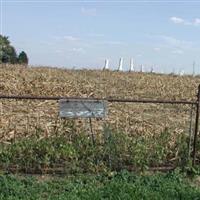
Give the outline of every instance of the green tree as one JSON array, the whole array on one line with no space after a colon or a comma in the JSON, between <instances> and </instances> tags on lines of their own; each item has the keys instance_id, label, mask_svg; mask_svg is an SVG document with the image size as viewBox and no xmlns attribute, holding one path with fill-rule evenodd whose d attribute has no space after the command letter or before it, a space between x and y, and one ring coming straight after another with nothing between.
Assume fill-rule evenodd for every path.
<instances>
[{"instance_id":1,"label":"green tree","mask_svg":"<svg viewBox=\"0 0 200 200\"><path fill-rule=\"evenodd\" d=\"M0 63L9 63L13 64L17 63L17 54L15 48L11 45L9 40L8 37L0 35Z\"/></svg>"},{"instance_id":2,"label":"green tree","mask_svg":"<svg viewBox=\"0 0 200 200\"><path fill-rule=\"evenodd\" d=\"M18 63L21 64L28 64L28 59L27 54L23 51L19 54L18 59Z\"/></svg>"}]
</instances>

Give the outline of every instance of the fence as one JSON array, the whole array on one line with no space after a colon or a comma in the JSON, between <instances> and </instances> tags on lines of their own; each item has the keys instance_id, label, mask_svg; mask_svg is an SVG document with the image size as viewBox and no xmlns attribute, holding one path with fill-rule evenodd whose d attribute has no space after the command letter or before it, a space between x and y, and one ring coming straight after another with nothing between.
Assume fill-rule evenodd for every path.
<instances>
[{"instance_id":1,"label":"fence","mask_svg":"<svg viewBox=\"0 0 200 200\"><path fill-rule=\"evenodd\" d=\"M197 101L190 101L182 100L178 101L166 100L159 100L137 99L128 99L106 98L91 98L69 97L63 97L33 96L24 96L4 95L0 95L1 105L1 122L2 126L1 139L6 138L8 133L13 133L14 141L18 130L20 133L26 132L23 137L27 135L33 128L34 120L39 121L43 125L44 125L52 121L53 118L49 118L49 121L45 119L44 115L41 115L41 113L34 118L27 118L26 122L21 125L22 119L26 117L26 113L30 113L35 114L41 112L40 106L45 102L45 109L41 111L50 117L52 112L55 114L57 111L57 101L63 99L69 100L73 99L82 100L103 100L109 103L113 104L123 104L122 109L123 114L123 107L125 107L125 103L128 104L137 104L161 105L165 105L178 106L173 108L173 112L179 112L180 108L179 106L187 106L187 108L184 107L186 113L189 111L189 124L185 125L184 131L186 131L188 125L189 136L188 147L188 157L192 156L192 165L194 166L196 162L197 146L197 141L199 129L199 118L200 96L200 85L198 88ZM55 133L59 132L59 127L61 124L59 117L54 121L52 127ZM195 115L194 134L192 137L193 123L193 113L195 107ZM113 163L115 161L110 158L112 149L110 149L108 157L109 165L111 165L111 159ZM9 127L15 122L11 132L3 128ZM158 123L161 117L165 118L165 112L163 115L154 120ZM35 111L36 101L42 102L36 105L40 107ZM35 128L36 130L36 134L40 127L36 124ZM12 109L13 110L9 111L9 104L12 104ZM181 120L180 123L175 124L174 127L179 126L182 122ZM157 112L154 110L152 114L149 118L154 114L157 115ZM6 117L7 116L9 119L6 125ZM145 109L148 106L144 106L143 111L146 112ZM48 130L43 131L48 135ZM126 129L128 125L124 125L124 129ZM127 110L134 106L129 106ZM22 111L22 116L18 115ZM67 131L66 127L62 126L66 131ZM155 146L150 144L150 148ZM154 109L153 107L149 107L149 109ZM132 123L127 120L126 123ZM110 136L106 136L107 138L111 138ZM163 140L161 145L165 143ZM163 108L164 113L166 108ZM138 111L138 114L143 114ZM171 115L171 110L168 115ZM7 115L10 111L10 116ZM55 115L52 114L52 117L55 117ZM5 122L5 127L2 127ZM129 130L124 131L129 133ZM111 104L111 110L113 108ZM76 123L75 126L79 126ZM156 147L154 151L157 151ZM118 126L120 127L120 122ZM19 127L17 130L17 125ZM96 144L99 142L97 140ZM127 156L126 154L122 156ZM113 157L117 159L114 155ZM27 103L27 106L24 105ZM91 126L92 133L93 131ZM13 104L13 100L15 103ZM119 140L117 139L115 142ZM136 145L138 141L135 143ZM104 143L107 144L107 142Z\"/></svg>"}]
</instances>

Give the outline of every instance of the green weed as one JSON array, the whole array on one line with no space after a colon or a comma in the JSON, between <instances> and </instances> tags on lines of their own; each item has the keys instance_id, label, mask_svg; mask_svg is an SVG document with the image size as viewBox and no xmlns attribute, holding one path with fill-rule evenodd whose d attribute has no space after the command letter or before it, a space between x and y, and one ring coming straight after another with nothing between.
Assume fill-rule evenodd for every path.
<instances>
[{"instance_id":1,"label":"green weed","mask_svg":"<svg viewBox=\"0 0 200 200\"><path fill-rule=\"evenodd\" d=\"M0 167L5 170L11 171L12 167L16 171L21 171L26 172L30 171L43 173L47 173L51 170L58 170L63 173L92 173L112 171L120 171L124 169L137 170L144 170L153 167L169 164L177 166L187 166L187 141L184 135L180 135L176 142L172 141L172 134L167 129L155 136L131 135L124 134L123 132L117 132L108 127L105 126L102 135L96 135L94 144L92 140L85 132L80 133L76 132L72 123L70 122L69 132L57 133L55 137L37 138L39 136L22 139L11 144L1 144L0 149Z\"/></svg>"},{"instance_id":2,"label":"green weed","mask_svg":"<svg viewBox=\"0 0 200 200\"><path fill-rule=\"evenodd\" d=\"M55 199L64 200L69 199L76 200L80 199L97 200L107 199L114 200L118 199L121 200L129 200L133 199L138 200L142 199L145 200L168 200L175 199L189 200L200 199L200 189L191 185L187 179L184 176L177 172L164 174L144 175L139 175L127 172L128 171L122 171L121 173L105 174L93 176L87 175L77 176L69 178L58 178L54 177L49 180L43 180L30 177L21 177L6 175L0 175L0 199L19 200L33 200L37 199L44 200L51 200Z\"/></svg>"}]
</instances>

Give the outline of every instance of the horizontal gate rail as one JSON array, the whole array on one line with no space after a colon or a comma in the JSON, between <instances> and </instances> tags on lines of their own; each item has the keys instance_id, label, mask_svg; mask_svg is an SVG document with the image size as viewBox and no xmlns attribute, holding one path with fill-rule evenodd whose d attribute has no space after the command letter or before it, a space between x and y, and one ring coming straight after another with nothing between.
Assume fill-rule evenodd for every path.
<instances>
[{"instance_id":1,"label":"horizontal gate rail","mask_svg":"<svg viewBox=\"0 0 200 200\"><path fill-rule=\"evenodd\" d=\"M60 99L70 100L74 99L81 100L95 100L100 101L104 100L110 102L128 103L145 103L162 104L179 104L196 105L199 103L196 101L178 100L179 101L173 100L160 100L142 99L129 99L111 98L100 98L82 97L76 97L52 96L24 96L18 95L20 96L14 95L0 95L0 99L7 99L24 100L62 100Z\"/></svg>"}]
</instances>

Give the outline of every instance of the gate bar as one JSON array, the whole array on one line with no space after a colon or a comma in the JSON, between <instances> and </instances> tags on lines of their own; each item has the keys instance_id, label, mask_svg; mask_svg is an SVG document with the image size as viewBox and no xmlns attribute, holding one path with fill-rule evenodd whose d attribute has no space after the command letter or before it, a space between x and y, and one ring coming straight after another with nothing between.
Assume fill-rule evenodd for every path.
<instances>
[{"instance_id":1,"label":"gate bar","mask_svg":"<svg viewBox=\"0 0 200 200\"><path fill-rule=\"evenodd\" d=\"M197 101L196 108L196 113L195 128L194 138L193 147L193 155L192 166L196 165L195 164L196 158L196 154L197 138L199 130L199 117L200 101L200 84L198 87Z\"/></svg>"},{"instance_id":2,"label":"gate bar","mask_svg":"<svg viewBox=\"0 0 200 200\"><path fill-rule=\"evenodd\" d=\"M0 99L8 99L25 100L62 100L60 99L70 100L74 99L75 100L94 100L98 101L103 100L110 102L133 103L148 103L165 104L180 104L197 105L198 103L198 101L193 101L181 100L175 101L177 100L159 100L141 99L128 99L110 98L102 98L84 97L76 97L54 96L56 97L50 96L30 96L24 95L26 96L8 95L0 95Z\"/></svg>"}]
</instances>

